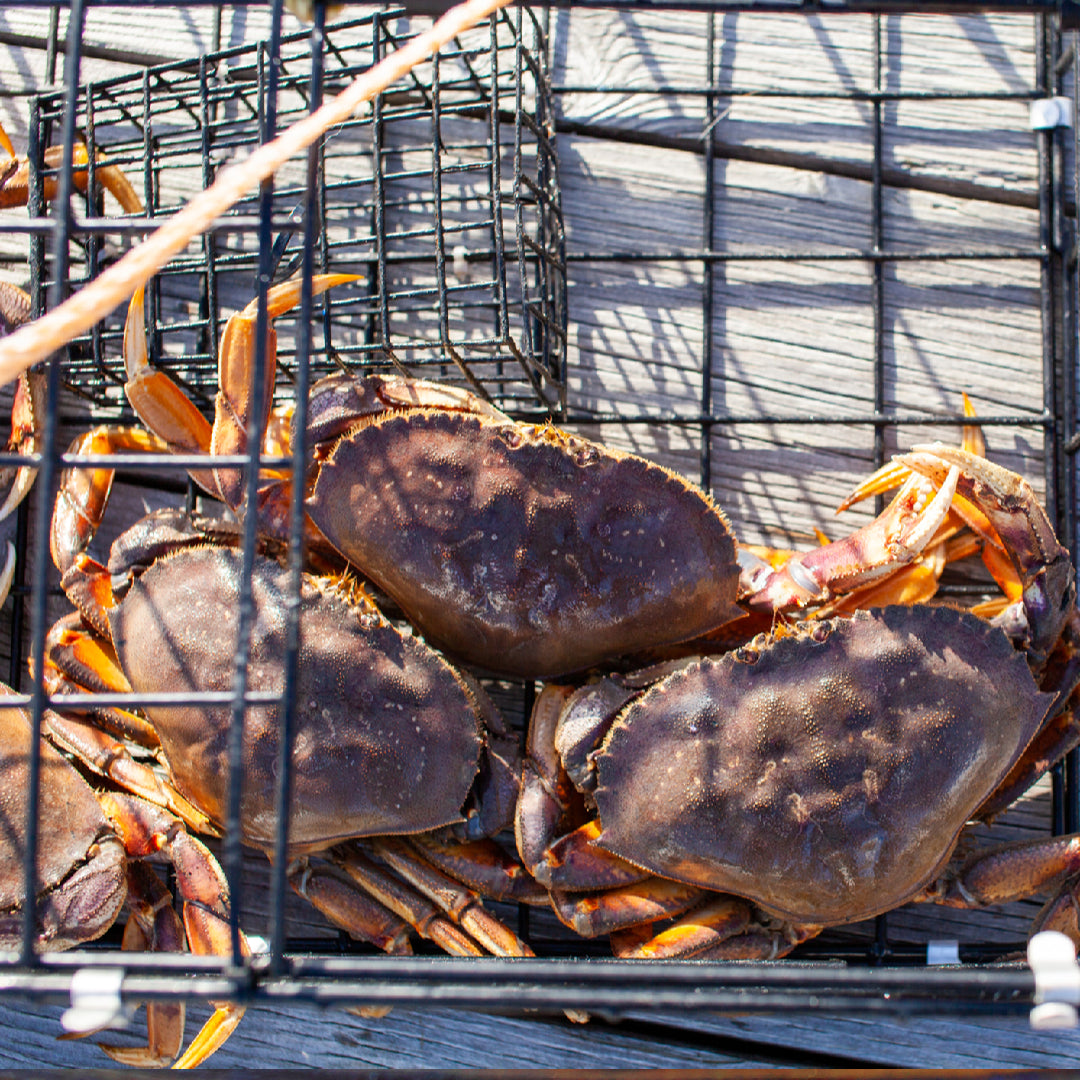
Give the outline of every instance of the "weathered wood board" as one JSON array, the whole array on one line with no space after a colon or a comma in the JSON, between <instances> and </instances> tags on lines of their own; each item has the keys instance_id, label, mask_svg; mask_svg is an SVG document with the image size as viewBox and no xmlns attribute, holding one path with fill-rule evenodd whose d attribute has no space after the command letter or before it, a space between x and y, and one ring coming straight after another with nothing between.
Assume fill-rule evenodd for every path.
<instances>
[{"instance_id":1,"label":"weathered wood board","mask_svg":"<svg viewBox=\"0 0 1080 1080\"><path fill-rule=\"evenodd\" d=\"M873 22L869 17L717 16L714 56L707 56L707 16L697 13L605 12L555 8L549 18L560 133L557 142L568 257L568 409L614 418L579 430L647 455L699 479L705 438L714 493L744 541L813 544L815 527L834 535L869 519L866 507L835 520L832 508L873 463L874 354L873 261L837 257L869 251L874 240L873 103L856 95L875 87ZM379 1022L298 1007L254 1009L213 1063L222 1067L709 1067L834 1062L839 1052L878 1065L946 1067L1080 1065L1080 1036L1072 1032L1035 1034L1015 1019L885 1021L821 1016L736 1017L654 1014L580 1028L559 1019L402 1010ZM883 263L882 382L886 410L954 416L966 391L981 415L1018 417L1030 423L988 432L992 457L1043 486L1041 278L1036 259L983 257ZM1035 252L1039 242L1038 163L1025 100L949 99L883 102L882 247L889 251ZM889 90L1029 93L1037 85L1034 20L988 14L960 18L905 15L881 19L881 88ZM90 8L83 77L97 80L207 53L214 45L213 9ZM0 120L17 144L27 136L26 94L47 85L45 8L0 9ZM57 1007L3 1005L0 1066L99 1066L103 1060L90 1041L56 1043ZM889 920L898 941L1020 942L1038 904L1032 900L989 914L906 908ZM1047 831L1050 797L1045 783L993 830L996 837L1015 838ZM267 34L269 15L262 7L224 7L219 42L228 48ZM130 485L117 489L116 524L98 541L102 548L121 521L177 497ZM265 929L265 862L251 856L245 920L256 933ZM25 283L26 239L0 231L0 277ZM927 424L885 430L887 451L931 438L956 439L955 426ZM305 905L289 901L290 930L310 936L331 932ZM199 180L192 169L167 179L166 203L178 204ZM705 385L712 413L736 416L739 423L669 422L701 415ZM89 422L84 405L65 402L66 435ZM228 285L225 307L245 304L251 288L239 277ZM179 318L196 300L179 282L172 300ZM716 149L710 178L700 141L711 134ZM709 264L692 256L707 247L728 257ZM712 64L715 99L699 94ZM874 928L858 925L843 934L868 939ZM784 259L736 258L762 251L781 253ZM776 88L825 96L776 97ZM192 346L180 335L168 347L180 353ZM558 929L534 918L541 936Z\"/></svg>"}]
</instances>

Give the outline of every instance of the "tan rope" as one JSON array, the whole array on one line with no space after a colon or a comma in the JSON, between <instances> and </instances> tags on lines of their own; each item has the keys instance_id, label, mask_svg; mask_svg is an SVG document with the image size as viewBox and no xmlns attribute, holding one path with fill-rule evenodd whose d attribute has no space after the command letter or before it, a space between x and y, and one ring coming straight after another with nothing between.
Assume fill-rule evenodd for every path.
<instances>
[{"instance_id":1,"label":"tan rope","mask_svg":"<svg viewBox=\"0 0 1080 1080\"><path fill-rule=\"evenodd\" d=\"M243 161L221 170L215 182L121 259L55 309L0 341L0 386L89 329L127 299L177 253L290 158L305 150L331 127L347 120L363 102L368 101L447 44L452 38L479 23L512 0L467 0L446 12L430 29L414 38L355 79L345 91L259 148Z\"/></svg>"}]
</instances>

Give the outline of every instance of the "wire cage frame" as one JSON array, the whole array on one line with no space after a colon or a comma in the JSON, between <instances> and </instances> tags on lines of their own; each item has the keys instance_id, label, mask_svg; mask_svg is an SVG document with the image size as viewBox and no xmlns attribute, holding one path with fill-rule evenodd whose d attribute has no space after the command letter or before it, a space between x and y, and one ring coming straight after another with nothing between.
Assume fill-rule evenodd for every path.
<instances>
[{"instance_id":1,"label":"wire cage frame","mask_svg":"<svg viewBox=\"0 0 1080 1080\"><path fill-rule=\"evenodd\" d=\"M1037 133L1039 239L1026 248L988 250L946 246L909 252L890 248L881 224L887 175L880 147L881 106L905 95L881 85L849 95L870 102L877 138L867 177L873 189L872 242L859 250L716 250L711 191L703 214L707 238L700 251L566 250L551 133L591 133L560 113L559 99L594 86L547 85L543 18L517 13L493 21L491 46L440 57L427 84L422 76L327 141L311 177L279 176L272 195L238 208L237 217L156 278L147 303L155 356L205 408L213 395L223 293L255 292L262 281L331 266L364 274L358 296L327 296L309 341L282 318L278 389L286 397L337 365L385 371L394 367L471 386L519 418L548 415L586 430L633 424L690 427L718 435L771 417L734 413L711 397L712 345L706 333L701 391L679 414L623 409L567 391L565 321L573 318L563 266L677 259L700 267L702 310L721 303L717 269L730 261L849 261L873 266L872 312L877 385L882 386L884 270L910 259L1025 261L1039 267L1044 400L1036 414L979 417L986 429L1023 427L1039 433L1044 453L1046 499L1063 542L1073 548L1076 494L1070 437L1074 429L1076 293L1075 260L1070 257L1077 191L1065 180L1068 136L1059 128ZM555 1008L595 1006L598 993L612 1009L686 1003L689 984L697 1008L833 1008L863 1011L1026 1011L1034 994L1030 973L1014 965L933 971L863 965L925 963L926 950L890 940L888 918L880 919L870 940L808 946L794 963L771 965L651 965L582 963L589 949L550 939L524 913L518 926L544 958L507 968L493 961L385 961L339 941L333 955L313 955L310 941L275 939L267 957L225 964L186 957L124 957L126 997L264 998L267 993L326 1003L425 1002L436 985L443 1003ZM310 69L310 34L285 36L258 49L223 50L192 65L86 87L74 118L72 87L33 102L30 156L41 155L51 132L66 123L140 179L149 218L176 207L182 170L209 175L220 160L311 104L303 84ZM55 304L56 282L91 276L111 254L102 238L144 232L147 222L102 221L102 207L88 200L80 223L59 216L61 236L82 238L84 246L50 246L45 227L29 229L35 311ZM123 417L118 318L74 345L60 373L104 418ZM860 425L873 432L874 457L883 460L903 429L960 420L890 407L878 390L865 414L781 416L779 422ZM118 963L114 950L15 959L6 975L21 992L65 997L75 968ZM323 58L337 57L342 77L371 60L395 32L393 11L328 27ZM1060 5L1047 4L1039 21L1039 86L1010 96L1025 101L1059 92L1076 68L1075 44L1052 18ZM40 638L47 620L31 610L47 591L42 571L22 586L11 638ZM1077 828L1076 764L1072 759L1054 773L1054 830ZM723 84L712 71L700 84L678 86L678 93L703 97L710 119L720 116L724 101L764 91ZM357 180L335 171L358 144L369 162L424 157L424 165L377 168ZM414 186L466 177L460 201L414 196ZM712 437L702 439L696 477L708 489L718 488ZM499 704L521 722L531 688L499 685ZM964 961L999 960L1016 952L1016 943L961 950ZM503 221L514 225L518 266L508 271L497 234ZM40 164L30 209L33 225L48 212L40 193L49 169ZM733 149L711 137L699 144L707 170ZM408 223L418 201L435 219L417 228L386 223L397 212ZM372 32L361 47L334 43L358 25ZM494 181L506 131L516 140L501 162L513 184ZM504 193L504 204L477 224L475 206ZM226 844L222 862L237 881L241 855ZM768 5L717 4L692 6L725 13ZM480 159L446 166L447 146ZM635 137L654 146L681 140L660 132ZM496 70L502 80L501 108L485 80ZM139 465L155 477L174 467L152 459ZM480 139L455 136L459 125L484 129ZM479 175L491 186L482 197L467 185ZM530 51L519 45L523 25L536 34ZM525 130L534 167L519 163ZM518 95L530 79L532 105L525 110ZM58 443L47 450L54 470L63 463ZM33 550L25 513L21 552ZM846 970L807 962L851 960ZM234 68L228 80L214 75L221 62ZM419 265L420 283L397 276ZM964 581L952 585L957 596L977 589Z\"/></svg>"},{"instance_id":2,"label":"wire cage frame","mask_svg":"<svg viewBox=\"0 0 1080 1080\"><path fill-rule=\"evenodd\" d=\"M365 283L349 296L324 299L322 344L312 358L312 377L345 367L432 371L509 407L543 414L560 408L562 305L558 192L548 127L551 107L540 59L541 29L534 19L517 26L507 16L494 20L486 38L437 54L427 71L414 71L408 84L377 100L367 114L332 131L319 150L317 269L361 274ZM138 75L94 82L80 89L78 126L88 151L87 190L95 191L98 168L116 167L131 175L150 219L174 213L194 186L208 186L222 166L255 146L263 133L289 124L311 106L311 33L297 32L282 37L271 69L269 44L221 50L188 64L153 67ZM205 409L216 391L222 298L236 288L253 296L258 264L257 199L236 207L231 230L209 238L152 282L147 305L154 340L153 357ZM331 94L409 37L403 8L336 23L324 36L324 90ZM64 370L67 386L101 406L117 405L124 378L118 323L74 344ZM303 171L277 176L270 223L276 245L275 281L300 271L299 224L305 210ZM62 125L66 91L36 96L31 103L31 200L39 208L59 172L45 165L45 151ZM67 281L75 288L116 253L87 229L85 248L73 248ZM47 247L39 244L31 259L34 312L47 311L54 266ZM294 380L288 347L278 348L279 382L286 389ZM90 217L102 210L86 195Z\"/></svg>"}]
</instances>

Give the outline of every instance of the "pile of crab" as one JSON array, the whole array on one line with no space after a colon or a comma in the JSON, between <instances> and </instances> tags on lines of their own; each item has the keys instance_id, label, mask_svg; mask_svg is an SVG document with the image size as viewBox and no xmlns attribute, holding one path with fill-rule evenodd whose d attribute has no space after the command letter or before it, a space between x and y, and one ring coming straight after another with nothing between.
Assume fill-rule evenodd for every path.
<instances>
[{"instance_id":1,"label":"pile of crab","mask_svg":"<svg viewBox=\"0 0 1080 1080\"><path fill-rule=\"evenodd\" d=\"M40 948L66 948L100 935L126 910L125 947L230 954L229 893L221 867L197 835L219 836L228 814L230 706L64 709L71 690L165 694L231 690L241 595L253 600L248 689L283 694L289 604L299 603L300 654L294 699L288 881L338 926L390 953L408 952L411 933L459 955L530 955L529 948L483 904L486 898L546 906L581 936L608 935L617 956L775 958L827 927L863 920L915 900L973 908L1049 891L1039 922L1077 938L1078 837L1047 838L954 858L970 823L994 817L1080 740L1071 705L1080 666L1073 566L1027 482L985 459L973 427L961 447L918 446L872 478L855 496L900 489L876 520L845 538L799 554L740 547L711 496L661 466L547 426L517 423L471 392L397 375L331 376L313 387L303 434L270 407L251 415L256 303L229 319L220 347L220 387L212 423L148 360L140 291L129 308L124 347L128 399L144 427L95 429L77 442L75 453L172 450L209 456L191 478L230 513L211 523L160 511L121 533L103 564L87 554L113 482L108 467L68 469L56 498L50 549L74 610L52 628L36 670L51 698L44 725L40 892L23 897L17 804L0 839L0 945L18 945L23 909L33 903ZM272 854L281 704L248 707L243 732L242 842ZM306 561L296 598L285 557L292 493L288 474L267 469L250 506L243 469L216 466L212 456L247 453L249 429L263 432L269 457L312 446L304 490ZM963 530L1002 587L1003 600L981 613L930 603L945 552ZM541 681L524 754L471 672ZM151 1046L108 1052L129 1063L168 1063L180 1050L184 1018L175 1006L154 1005ZM1 709L3 791L23 790L31 728L23 709ZM198 1064L228 1037L243 1009L222 1004L177 1064ZM28 380L18 396L12 447L25 452L39 439L40 389ZM234 524L255 514L260 548L247 580ZM298 283L269 290L271 319L299 302ZM173 865L181 917L149 862ZM380 614L371 591L390 599L412 628L405 631ZM321 275L315 292L346 284L350 275Z\"/></svg>"}]
</instances>

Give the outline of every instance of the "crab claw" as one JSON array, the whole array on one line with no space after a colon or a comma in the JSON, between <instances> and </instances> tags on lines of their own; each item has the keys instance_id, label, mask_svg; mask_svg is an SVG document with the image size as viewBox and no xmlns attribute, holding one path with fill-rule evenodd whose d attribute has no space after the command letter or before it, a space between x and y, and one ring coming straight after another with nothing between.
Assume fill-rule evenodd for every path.
<instances>
[{"instance_id":1,"label":"crab claw","mask_svg":"<svg viewBox=\"0 0 1080 1080\"><path fill-rule=\"evenodd\" d=\"M13 402L11 417L11 433L5 451L26 455L37 453L42 433L42 420L45 409L46 378L40 372L24 372L19 376ZM28 465L0 468L0 486L10 482L10 489L0 509L0 520L7 518L26 497L33 485L37 469Z\"/></svg>"},{"instance_id":2,"label":"crab claw","mask_svg":"<svg viewBox=\"0 0 1080 1080\"><path fill-rule=\"evenodd\" d=\"M850 492L839 505L836 512L841 513L856 503L872 496L882 494L899 486L911 475L911 470L894 457ZM986 446L981 427L974 423L964 425L962 429L962 446L964 450L979 456L985 456ZM963 415L970 419L976 418L976 412L967 394L962 392L963 408Z\"/></svg>"},{"instance_id":3,"label":"crab claw","mask_svg":"<svg viewBox=\"0 0 1080 1080\"><path fill-rule=\"evenodd\" d=\"M1075 606L1075 573L1068 550L1061 546L1046 514L1028 483L1021 476L957 447L936 443L914 447L910 453L898 456L897 461L936 484L944 483L946 476L958 474L957 491L980 508L1000 538L1023 586L1021 600L1007 608L998 620L1014 638L1024 638L1032 667L1040 668L1062 632Z\"/></svg>"},{"instance_id":4,"label":"crab claw","mask_svg":"<svg viewBox=\"0 0 1080 1080\"><path fill-rule=\"evenodd\" d=\"M953 499L959 470L952 473L946 475L935 494L931 484L919 475L910 476L885 511L869 524L843 539L794 556L776 570L770 571L762 566L753 574L744 574L744 586L751 594L745 602L753 609L773 611L825 602L837 594L877 581L916 559L932 539L948 513Z\"/></svg>"}]
</instances>

